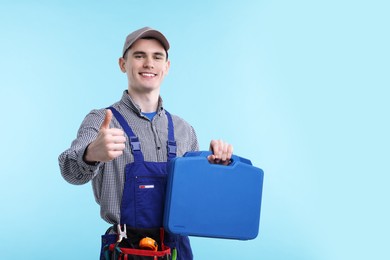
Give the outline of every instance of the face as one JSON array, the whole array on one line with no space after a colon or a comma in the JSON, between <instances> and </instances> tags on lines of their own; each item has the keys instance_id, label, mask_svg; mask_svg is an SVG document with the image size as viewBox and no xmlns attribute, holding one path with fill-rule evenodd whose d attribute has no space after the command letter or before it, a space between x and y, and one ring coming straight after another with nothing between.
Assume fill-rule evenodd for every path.
<instances>
[{"instance_id":1,"label":"face","mask_svg":"<svg viewBox=\"0 0 390 260\"><path fill-rule=\"evenodd\" d=\"M152 39L138 39L127 52L125 58L119 58L119 64L121 71L127 74L129 92L147 93L154 91L159 91L160 86L164 78L167 74L170 66L170 62L167 59L165 50L159 41Z\"/></svg>"}]
</instances>

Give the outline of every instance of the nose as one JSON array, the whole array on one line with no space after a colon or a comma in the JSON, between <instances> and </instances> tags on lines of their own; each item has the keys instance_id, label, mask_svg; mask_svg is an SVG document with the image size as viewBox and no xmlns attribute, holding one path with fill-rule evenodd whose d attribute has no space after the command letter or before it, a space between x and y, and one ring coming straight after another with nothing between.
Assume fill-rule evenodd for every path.
<instances>
[{"instance_id":1,"label":"nose","mask_svg":"<svg viewBox=\"0 0 390 260\"><path fill-rule=\"evenodd\" d=\"M153 60L150 58L146 58L143 67L144 65L144 69L145 68L153 69L154 67Z\"/></svg>"}]
</instances>

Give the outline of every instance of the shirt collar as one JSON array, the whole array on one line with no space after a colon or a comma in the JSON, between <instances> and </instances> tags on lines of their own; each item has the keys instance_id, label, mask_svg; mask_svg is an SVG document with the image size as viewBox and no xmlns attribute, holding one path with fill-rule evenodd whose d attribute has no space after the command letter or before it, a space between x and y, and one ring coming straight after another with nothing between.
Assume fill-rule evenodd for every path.
<instances>
[{"instance_id":1,"label":"shirt collar","mask_svg":"<svg viewBox=\"0 0 390 260\"><path fill-rule=\"evenodd\" d=\"M124 90L122 95L121 102L130 109L134 111L138 116L141 116L141 109L138 104L136 104L128 94L128 90ZM162 96L159 96L158 103L157 111L157 115L161 115L164 109L163 108L163 101L161 97Z\"/></svg>"}]
</instances>

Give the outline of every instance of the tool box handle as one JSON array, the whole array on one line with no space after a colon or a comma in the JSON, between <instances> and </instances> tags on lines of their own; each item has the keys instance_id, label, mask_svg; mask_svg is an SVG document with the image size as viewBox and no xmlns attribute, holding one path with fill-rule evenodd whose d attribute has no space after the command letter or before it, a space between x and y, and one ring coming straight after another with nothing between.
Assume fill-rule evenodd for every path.
<instances>
[{"instance_id":1,"label":"tool box handle","mask_svg":"<svg viewBox=\"0 0 390 260\"><path fill-rule=\"evenodd\" d=\"M186 152L184 155L184 157L202 157L206 158L213 153L210 152L212 151L193 151L191 152ZM247 164L252 165L251 161L250 160L233 154L231 158L231 163L227 166L232 166L237 162L239 162Z\"/></svg>"}]
</instances>

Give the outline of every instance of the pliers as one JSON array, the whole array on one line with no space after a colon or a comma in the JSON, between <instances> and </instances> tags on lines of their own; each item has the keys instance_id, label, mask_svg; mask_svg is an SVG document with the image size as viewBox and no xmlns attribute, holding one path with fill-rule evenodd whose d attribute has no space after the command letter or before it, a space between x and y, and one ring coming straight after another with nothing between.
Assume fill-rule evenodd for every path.
<instances>
[{"instance_id":1,"label":"pliers","mask_svg":"<svg viewBox=\"0 0 390 260\"><path fill-rule=\"evenodd\" d=\"M126 224L123 225L123 231L120 224L118 224L117 227L118 238L117 243L121 242L123 238L127 238Z\"/></svg>"}]
</instances>

